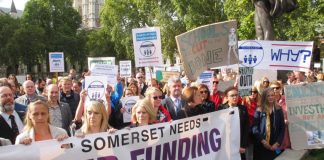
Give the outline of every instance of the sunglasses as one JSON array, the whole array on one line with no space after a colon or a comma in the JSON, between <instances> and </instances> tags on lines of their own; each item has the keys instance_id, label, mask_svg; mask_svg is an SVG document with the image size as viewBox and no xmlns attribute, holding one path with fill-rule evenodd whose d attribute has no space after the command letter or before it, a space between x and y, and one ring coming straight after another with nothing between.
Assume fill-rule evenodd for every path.
<instances>
[{"instance_id":1,"label":"sunglasses","mask_svg":"<svg viewBox=\"0 0 324 160\"><path fill-rule=\"evenodd\" d=\"M213 84L218 84L220 82L216 81L213 81Z\"/></svg>"},{"instance_id":2,"label":"sunglasses","mask_svg":"<svg viewBox=\"0 0 324 160\"><path fill-rule=\"evenodd\" d=\"M272 87L272 89L280 90L279 89L281 88L279 87Z\"/></svg>"},{"instance_id":3,"label":"sunglasses","mask_svg":"<svg viewBox=\"0 0 324 160\"><path fill-rule=\"evenodd\" d=\"M206 90L202 91L199 92L202 94L208 94L208 91Z\"/></svg>"},{"instance_id":4,"label":"sunglasses","mask_svg":"<svg viewBox=\"0 0 324 160\"><path fill-rule=\"evenodd\" d=\"M163 96L154 96L153 99L155 100L159 99L163 99Z\"/></svg>"},{"instance_id":5,"label":"sunglasses","mask_svg":"<svg viewBox=\"0 0 324 160\"><path fill-rule=\"evenodd\" d=\"M269 81L263 81L263 83L269 83Z\"/></svg>"}]
</instances>

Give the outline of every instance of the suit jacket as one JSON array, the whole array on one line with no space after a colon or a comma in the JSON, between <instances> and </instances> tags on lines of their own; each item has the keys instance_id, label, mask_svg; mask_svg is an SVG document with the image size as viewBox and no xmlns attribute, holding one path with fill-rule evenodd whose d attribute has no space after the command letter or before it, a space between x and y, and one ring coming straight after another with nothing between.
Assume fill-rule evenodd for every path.
<instances>
[{"instance_id":1,"label":"suit jacket","mask_svg":"<svg viewBox=\"0 0 324 160\"><path fill-rule=\"evenodd\" d=\"M148 87L149 86L144 83L144 85L142 89L141 90L141 94L143 97L145 93Z\"/></svg>"},{"instance_id":2,"label":"suit jacket","mask_svg":"<svg viewBox=\"0 0 324 160\"><path fill-rule=\"evenodd\" d=\"M248 119L248 115L247 108L245 106L238 104L237 106L239 110L240 126L240 131L241 135L240 140L240 147L243 148L247 148L248 144L248 134L249 128ZM227 103L219 106L218 110L226 109L230 107L229 106Z\"/></svg>"},{"instance_id":3,"label":"suit jacket","mask_svg":"<svg viewBox=\"0 0 324 160\"><path fill-rule=\"evenodd\" d=\"M166 107L166 108L169 112L171 116L172 119L175 120L177 119L177 114L175 108L175 104L171 98L170 97L166 97L163 101L162 99L161 105L162 103L162 106ZM182 109L185 105L186 107L186 100L185 102L182 98L181 100L181 107Z\"/></svg>"},{"instance_id":4,"label":"suit jacket","mask_svg":"<svg viewBox=\"0 0 324 160\"><path fill-rule=\"evenodd\" d=\"M77 94L72 91L71 92L70 96L67 96L65 93L61 92L60 95L60 101L63 102L68 103L70 108L71 114L72 112L72 117L74 117L80 100L80 98L79 94Z\"/></svg>"},{"instance_id":5,"label":"suit jacket","mask_svg":"<svg viewBox=\"0 0 324 160\"><path fill-rule=\"evenodd\" d=\"M59 105L61 111L62 119L62 128L66 130L66 131L70 136L70 130L69 128L72 121L72 114L70 109L69 104L62 102L60 102Z\"/></svg>"},{"instance_id":6,"label":"suit jacket","mask_svg":"<svg viewBox=\"0 0 324 160\"><path fill-rule=\"evenodd\" d=\"M14 144L16 139L16 135L13 133L12 129L8 124L4 118L0 115L0 137L7 139L9 139L10 140L12 144Z\"/></svg>"}]
</instances>

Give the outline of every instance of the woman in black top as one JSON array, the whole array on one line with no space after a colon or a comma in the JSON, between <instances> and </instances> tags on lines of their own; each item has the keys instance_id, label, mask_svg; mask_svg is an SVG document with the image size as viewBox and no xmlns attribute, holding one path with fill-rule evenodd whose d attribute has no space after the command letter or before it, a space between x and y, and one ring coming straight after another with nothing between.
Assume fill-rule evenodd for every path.
<instances>
[{"instance_id":1,"label":"woman in black top","mask_svg":"<svg viewBox=\"0 0 324 160\"><path fill-rule=\"evenodd\" d=\"M200 92L199 92L197 87L191 86L193 87L188 87L183 90L182 98L185 102L186 100L186 104L177 114L177 119L180 119L194 116L206 113L203 106L202 105L202 100Z\"/></svg>"},{"instance_id":2,"label":"woman in black top","mask_svg":"<svg viewBox=\"0 0 324 160\"><path fill-rule=\"evenodd\" d=\"M215 103L209 100L210 96L210 92L207 85L203 84L200 84L198 87L199 92L200 92L203 103L202 101L203 106L202 104L202 106L205 112L205 113L209 113L215 111Z\"/></svg>"}]
</instances>

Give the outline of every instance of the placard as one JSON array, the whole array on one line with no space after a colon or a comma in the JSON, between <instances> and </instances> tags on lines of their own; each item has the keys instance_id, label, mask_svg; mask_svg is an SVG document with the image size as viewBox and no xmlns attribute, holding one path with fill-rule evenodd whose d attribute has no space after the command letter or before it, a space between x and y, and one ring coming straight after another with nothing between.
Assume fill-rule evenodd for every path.
<instances>
[{"instance_id":1,"label":"placard","mask_svg":"<svg viewBox=\"0 0 324 160\"><path fill-rule=\"evenodd\" d=\"M49 54L49 58L50 72L64 72L64 53L62 52L50 52Z\"/></svg>"}]
</instances>

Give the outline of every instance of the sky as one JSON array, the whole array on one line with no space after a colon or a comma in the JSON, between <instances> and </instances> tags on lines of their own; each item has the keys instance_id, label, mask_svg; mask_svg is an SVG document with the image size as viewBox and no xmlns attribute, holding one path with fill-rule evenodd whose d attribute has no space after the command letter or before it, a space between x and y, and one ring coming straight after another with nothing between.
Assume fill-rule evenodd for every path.
<instances>
[{"instance_id":1,"label":"sky","mask_svg":"<svg viewBox=\"0 0 324 160\"><path fill-rule=\"evenodd\" d=\"M30 1L28 0L14 0L15 5L17 10L23 10L27 1ZM9 8L11 7L12 0L0 0L0 7Z\"/></svg>"}]
</instances>

